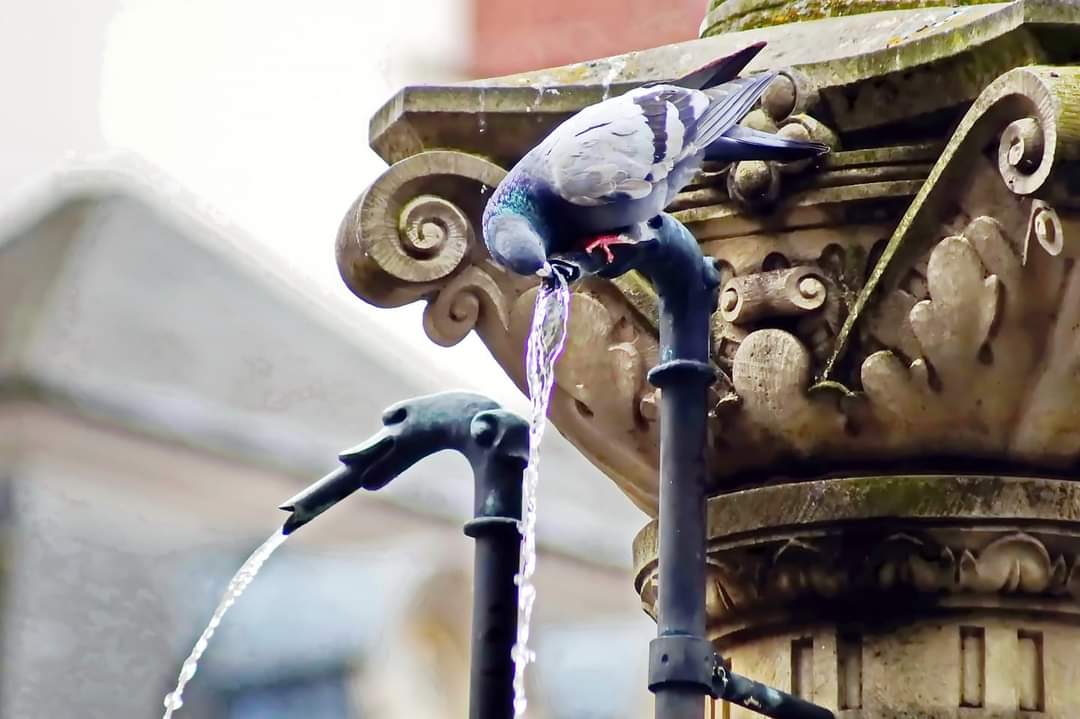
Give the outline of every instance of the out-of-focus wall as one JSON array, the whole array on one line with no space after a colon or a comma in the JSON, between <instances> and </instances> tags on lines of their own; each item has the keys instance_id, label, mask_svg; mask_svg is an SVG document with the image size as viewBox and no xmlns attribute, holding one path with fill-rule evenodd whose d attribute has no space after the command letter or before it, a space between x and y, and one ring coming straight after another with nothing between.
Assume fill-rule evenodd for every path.
<instances>
[{"instance_id":1,"label":"out-of-focus wall","mask_svg":"<svg viewBox=\"0 0 1080 719\"><path fill-rule=\"evenodd\" d=\"M101 72L108 23L122 5L124 0L36 0L32 2L0 2L0 94L3 110L0 115L0 205L4 205L11 190L33 176L41 174L70 154L98 151L104 148L97 106L101 88Z\"/></svg>"},{"instance_id":2,"label":"out-of-focus wall","mask_svg":"<svg viewBox=\"0 0 1080 719\"><path fill-rule=\"evenodd\" d=\"M493 76L560 65L608 56L695 38L704 12L705 0L546 0L539 2L520 0L471 0L473 4L470 73L479 76Z\"/></svg>"}]
</instances>

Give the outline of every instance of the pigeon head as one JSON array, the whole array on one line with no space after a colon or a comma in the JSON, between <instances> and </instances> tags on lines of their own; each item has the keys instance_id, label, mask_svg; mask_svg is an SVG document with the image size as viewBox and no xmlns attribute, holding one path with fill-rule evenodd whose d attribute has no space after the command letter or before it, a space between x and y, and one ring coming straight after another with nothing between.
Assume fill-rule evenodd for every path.
<instances>
[{"instance_id":1,"label":"pigeon head","mask_svg":"<svg viewBox=\"0 0 1080 719\"><path fill-rule=\"evenodd\" d=\"M482 221L482 228L485 244L493 259L501 265L520 275L530 276L538 273L546 274L549 269L548 252L550 246L547 227L538 208L533 188L528 179L519 173L511 172L496 189L485 208Z\"/></svg>"},{"instance_id":2,"label":"pigeon head","mask_svg":"<svg viewBox=\"0 0 1080 719\"><path fill-rule=\"evenodd\" d=\"M485 243L492 256L497 262L520 275L534 275L548 266L544 240L534 225L526 216L510 211L496 212L485 222L483 228Z\"/></svg>"}]
</instances>

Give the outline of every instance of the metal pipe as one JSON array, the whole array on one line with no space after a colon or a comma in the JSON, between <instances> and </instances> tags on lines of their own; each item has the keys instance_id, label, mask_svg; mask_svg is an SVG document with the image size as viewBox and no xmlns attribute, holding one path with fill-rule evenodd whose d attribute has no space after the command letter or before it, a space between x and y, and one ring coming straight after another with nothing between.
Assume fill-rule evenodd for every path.
<instances>
[{"instance_id":1,"label":"metal pipe","mask_svg":"<svg viewBox=\"0 0 1080 719\"><path fill-rule=\"evenodd\" d=\"M659 504L659 595L657 605L657 637L651 650L650 687L654 692L656 719L702 719L705 696L711 693L709 660L686 663L687 672L671 672L670 653L693 654L688 647L699 648L705 644L705 513L707 389L714 380L714 370L709 360L710 317L715 307L719 276L712 262L705 259L694 236L672 216L663 213L640 229L643 237L632 245L615 245L616 260L592 271L608 278L635 268L651 281L659 298L660 363L649 374L649 381L661 390L661 444Z\"/></svg>"},{"instance_id":2,"label":"metal pipe","mask_svg":"<svg viewBox=\"0 0 1080 719\"><path fill-rule=\"evenodd\" d=\"M707 391L715 376L709 355L711 313L716 309L719 275L711 260L705 259L693 234L671 215L663 214L635 230L640 237L631 244L613 245L614 260L598 264L599 256L577 254L551 260L575 267L577 275L595 274L610 279L634 268L651 280L659 299L660 362L649 374L649 381L661 390L657 637L650 645L649 687L655 694L656 719L702 719L705 695L726 699L775 719L833 719L831 711L724 670L720 659L706 638L705 585Z\"/></svg>"},{"instance_id":3,"label":"metal pipe","mask_svg":"<svg viewBox=\"0 0 1080 719\"><path fill-rule=\"evenodd\" d=\"M683 636L704 638L706 629L705 601L706 471L704 452L706 437L707 389L714 380L714 371L709 361L709 320L716 303L718 276L712 264L705 261L695 238L670 216L664 216L654 261L638 267L653 283L659 298L660 363L649 374L649 381L661 390L661 453L660 460L658 637ZM704 714L704 693L698 685L674 683L657 688L655 710L656 719L700 719Z\"/></svg>"},{"instance_id":4,"label":"metal pipe","mask_svg":"<svg viewBox=\"0 0 1080 719\"><path fill-rule=\"evenodd\" d=\"M714 696L774 719L835 719L833 712L803 699L763 684L719 667L714 682Z\"/></svg>"},{"instance_id":5,"label":"metal pipe","mask_svg":"<svg viewBox=\"0 0 1080 719\"><path fill-rule=\"evenodd\" d=\"M339 455L343 465L280 506L291 513L282 530L288 535L359 489L378 490L423 458L443 450L456 450L467 458L474 473L474 518L465 524L465 533L475 539L470 696L470 719L510 719L513 715L513 663L510 651L516 638L518 590L514 580L518 570L523 472L528 461L528 422L487 398L473 393L449 392L406 400L391 407L383 413L383 429L361 445Z\"/></svg>"},{"instance_id":6,"label":"metal pipe","mask_svg":"<svg viewBox=\"0 0 1080 719\"><path fill-rule=\"evenodd\" d=\"M513 716L513 684L514 668L511 651L516 640L518 590L514 579L519 569L520 537L516 521L508 518L503 523L491 518L474 520L466 525L466 533L475 539L474 580L471 650L469 719L508 719Z\"/></svg>"},{"instance_id":7,"label":"metal pipe","mask_svg":"<svg viewBox=\"0 0 1080 719\"><path fill-rule=\"evenodd\" d=\"M471 459L475 475L474 518L465 525L465 534L475 539L470 681L470 719L511 719L513 715L513 686L514 666L511 651L516 640L518 617L518 587L514 579L518 573L521 545L522 479L529 452L528 423L516 415L501 410L482 413L474 420ZM497 430L501 438L496 442L494 434Z\"/></svg>"},{"instance_id":8,"label":"metal pipe","mask_svg":"<svg viewBox=\"0 0 1080 719\"><path fill-rule=\"evenodd\" d=\"M678 373L669 371L657 377L655 372L649 377L661 390L661 484L659 510L659 594L657 608L657 636L675 636L704 637L706 629L705 602L705 511L703 443L707 381L688 372ZM656 694L656 719L698 719L703 716L703 693L699 686L675 684L663 687Z\"/></svg>"}]
</instances>

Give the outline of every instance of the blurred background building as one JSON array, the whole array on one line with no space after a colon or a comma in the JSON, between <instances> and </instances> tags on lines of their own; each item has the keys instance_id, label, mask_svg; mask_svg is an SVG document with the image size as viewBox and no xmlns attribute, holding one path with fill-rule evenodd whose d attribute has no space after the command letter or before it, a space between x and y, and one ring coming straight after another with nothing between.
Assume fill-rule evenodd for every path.
<instances>
[{"instance_id":1,"label":"blurred background building","mask_svg":"<svg viewBox=\"0 0 1080 719\"><path fill-rule=\"evenodd\" d=\"M382 165L366 145L366 119L401 85L519 71L693 37L701 2L685 0L661 8L636 3L510 3L503 0L405 0L395 3L318 0L303 4L241 0L46 0L0 6L0 76L6 102L0 120L0 463L3 528L0 717L153 717L232 571L283 518L275 506L334 465L336 453L377 429L381 408L404 397L451 388L481 390L521 412L526 403L477 340L441 350L423 338L418 308L374 312L347 294L333 267L332 240L344 210ZM469 513L472 480L463 460L440 456L420 465L379 495L358 496L310 526L283 547L229 615L189 690L181 716L220 718L464 717L471 546L460 530ZM545 445L541 493L539 599L531 717L558 719L646 716L649 712L644 683L646 639L652 630L630 586L629 543L645 518L558 436Z\"/></svg>"}]
</instances>

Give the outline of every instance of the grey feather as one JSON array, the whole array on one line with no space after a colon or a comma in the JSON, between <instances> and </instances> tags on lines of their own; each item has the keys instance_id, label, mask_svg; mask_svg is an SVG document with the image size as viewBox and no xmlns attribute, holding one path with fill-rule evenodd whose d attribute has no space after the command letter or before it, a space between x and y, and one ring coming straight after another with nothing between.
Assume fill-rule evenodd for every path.
<instances>
[{"instance_id":1,"label":"grey feather","mask_svg":"<svg viewBox=\"0 0 1080 719\"><path fill-rule=\"evenodd\" d=\"M735 125L752 107L776 74L764 73L747 78L741 78L704 92L666 85L643 88L586 109L557 129L547 144L542 170L551 187L570 204L587 207L628 200L643 201L657 194L654 202L647 203L649 211L661 208L692 176L703 159L705 149Z\"/></svg>"},{"instance_id":2,"label":"grey feather","mask_svg":"<svg viewBox=\"0 0 1080 719\"><path fill-rule=\"evenodd\" d=\"M706 158L731 161L759 159L784 161L821 154L828 149L816 143L801 143L739 127L737 123L750 111L776 74L763 73L713 86L711 82L739 71L762 47L757 44L688 76L703 90L669 84L647 85L588 107L568 119L515 165L496 189L485 211L483 223L486 243L497 261L519 272L534 271L547 257L577 248L584 238L625 230L660 213L693 178ZM521 222L504 220L505 215L520 218Z\"/></svg>"},{"instance_id":3,"label":"grey feather","mask_svg":"<svg viewBox=\"0 0 1080 719\"><path fill-rule=\"evenodd\" d=\"M829 151L829 147L823 143L792 140L775 135L735 125L709 146L706 152L706 159L718 162L729 162L749 159L786 162L808 159L822 155Z\"/></svg>"}]
</instances>

